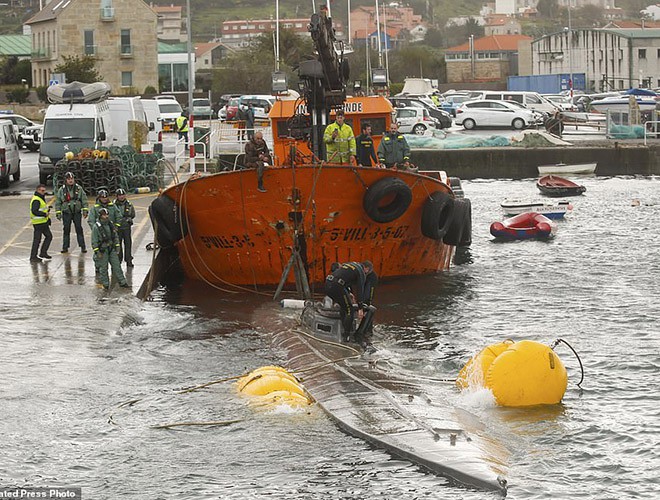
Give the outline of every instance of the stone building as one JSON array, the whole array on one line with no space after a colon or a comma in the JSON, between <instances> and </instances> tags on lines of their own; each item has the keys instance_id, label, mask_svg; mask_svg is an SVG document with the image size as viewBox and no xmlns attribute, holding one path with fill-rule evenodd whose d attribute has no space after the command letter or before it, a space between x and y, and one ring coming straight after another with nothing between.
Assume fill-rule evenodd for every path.
<instances>
[{"instance_id":1,"label":"stone building","mask_svg":"<svg viewBox=\"0 0 660 500\"><path fill-rule=\"evenodd\" d=\"M152 3L150 5L152 9L158 16L157 27L157 35L159 40L169 42L183 42L187 40L187 36L185 28L185 21L182 15L182 7L173 5L167 6L159 6Z\"/></svg>"},{"instance_id":2,"label":"stone building","mask_svg":"<svg viewBox=\"0 0 660 500\"><path fill-rule=\"evenodd\" d=\"M447 83L486 82L505 82L508 76L518 75L518 54L520 46L528 45L533 39L523 35L493 35L469 41L461 45L449 48L445 52Z\"/></svg>"},{"instance_id":3,"label":"stone building","mask_svg":"<svg viewBox=\"0 0 660 500\"><path fill-rule=\"evenodd\" d=\"M25 23L30 26L32 34L32 74L34 86L47 86L55 67L64 62L63 56L88 55L96 59L96 68L104 81L110 84L115 95L143 92L146 86L158 87L158 60L156 26L158 17L149 6L141 0L53 0Z\"/></svg>"}]
</instances>

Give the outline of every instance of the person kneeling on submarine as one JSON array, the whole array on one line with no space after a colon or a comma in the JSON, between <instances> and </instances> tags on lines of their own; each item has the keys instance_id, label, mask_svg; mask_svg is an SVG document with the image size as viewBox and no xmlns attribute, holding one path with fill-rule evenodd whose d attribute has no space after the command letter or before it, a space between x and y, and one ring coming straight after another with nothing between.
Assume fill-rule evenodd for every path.
<instances>
[{"instance_id":1,"label":"person kneeling on submarine","mask_svg":"<svg viewBox=\"0 0 660 500\"><path fill-rule=\"evenodd\" d=\"M326 277L325 292L340 308L340 316L344 331L343 337L346 342L353 339L365 347L369 344L373 314L375 310L371 303L377 281L377 277L373 270L373 265L369 260L361 263L355 262L333 265L332 273ZM354 333L353 328L355 316L355 310L353 306L354 299L357 304L357 311L358 317L361 321L359 328ZM372 278L368 277L373 274Z\"/></svg>"}]
</instances>

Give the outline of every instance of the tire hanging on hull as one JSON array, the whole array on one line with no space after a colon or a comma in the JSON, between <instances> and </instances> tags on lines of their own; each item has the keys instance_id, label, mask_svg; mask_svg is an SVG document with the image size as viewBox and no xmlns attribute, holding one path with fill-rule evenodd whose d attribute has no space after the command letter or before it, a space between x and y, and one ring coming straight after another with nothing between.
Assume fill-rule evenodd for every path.
<instances>
[{"instance_id":1,"label":"tire hanging on hull","mask_svg":"<svg viewBox=\"0 0 660 500\"><path fill-rule=\"evenodd\" d=\"M404 214L412 202L412 192L409 186L403 180L393 177L387 177L377 181L368 188L363 200L363 207L368 216L376 222L383 223L392 222Z\"/></svg>"},{"instance_id":2,"label":"tire hanging on hull","mask_svg":"<svg viewBox=\"0 0 660 500\"><path fill-rule=\"evenodd\" d=\"M423 208L421 224L422 235L434 240L442 240L449 229L453 219L454 207L454 198L448 193L441 191L436 191L429 196Z\"/></svg>"},{"instance_id":3,"label":"tire hanging on hull","mask_svg":"<svg viewBox=\"0 0 660 500\"><path fill-rule=\"evenodd\" d=\"M469 246L471 243L471 203L468 198L454 199L454 212L448 229L443 238L443 242L449 245L460 247Z\"/></svg>"}]
</instances>

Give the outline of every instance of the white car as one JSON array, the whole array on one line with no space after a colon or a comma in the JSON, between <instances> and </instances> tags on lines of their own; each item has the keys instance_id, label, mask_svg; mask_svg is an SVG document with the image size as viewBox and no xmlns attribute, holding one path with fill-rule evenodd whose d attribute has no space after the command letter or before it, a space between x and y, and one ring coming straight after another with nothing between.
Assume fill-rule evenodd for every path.
<instances>
[{"instance_id":1,"label":"white car","mask_svg":"<svg viewBox=\"0 0 660 500\"><path fill-rule=\"evenodd\" d=\"M471 130L477 127L489 128L490 127L510 127L514 129L520 130L537 123L537 117L533 111L507 101L489 100L485 99L464 102L456 111L456 115L455 124L463 126L466 130Z\"/></svg>"},{"instance_id":2,"label":"white car","mask_svg":"<svg viewBox=\"0 0 660 500\"><path fill-rule=\"evenodd\" d=\"M21 115L8 111L2 110L4 111L0 111L0 119L8 119L14 124L15 135L18 142L18 148L26 147L31 151L37 151L39 148L39 137L44 125L41 125Z\"/></svg>"},{"instance_id":3,"label":"white car","mask_svg":"<svg viewBox=\"0 0 660 500\"><path fill-rule=\"evenodd\" d=\"M411 133L419 135L424 135L428 129L429 130L436 128L436 122L430 115L426 108L412 107L406 107L402 108L396 108L395 120L399 125L399 132L404 133Z\"/></svg>"},{"instance_id":4,"label":"white car","mask_svg":"<svg viewBox=\"0 0 660 500\"><path fill-rule=\"evenodd\" d=\"M578 109L569 96L562 95L558 94L554 95L555 94L542 95L555 104L563 111L577 111Z\"/></svg>"}]
</instances>

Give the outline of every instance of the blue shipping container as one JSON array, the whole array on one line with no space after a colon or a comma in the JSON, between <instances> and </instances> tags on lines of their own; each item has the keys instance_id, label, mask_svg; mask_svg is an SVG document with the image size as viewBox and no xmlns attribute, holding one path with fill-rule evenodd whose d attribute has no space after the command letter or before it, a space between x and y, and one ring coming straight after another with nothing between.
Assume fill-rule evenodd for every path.
<instances>
[{"instance_id":1,"label":"blue shipping container","mask_svg":"<svg viewBox=\"0 0 660 500\"><path fill-rule=\"evenodd\" d=\"M566 73L562 74L539 75L517 76L509 76L507 86L508 90L523 91L532 91L544 94L556 94L570 89L570 74ZM586 78L584 73L573 73L573 90L586 90Z\"/></svg>"}]
</instances>

